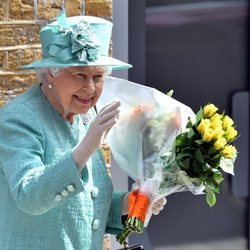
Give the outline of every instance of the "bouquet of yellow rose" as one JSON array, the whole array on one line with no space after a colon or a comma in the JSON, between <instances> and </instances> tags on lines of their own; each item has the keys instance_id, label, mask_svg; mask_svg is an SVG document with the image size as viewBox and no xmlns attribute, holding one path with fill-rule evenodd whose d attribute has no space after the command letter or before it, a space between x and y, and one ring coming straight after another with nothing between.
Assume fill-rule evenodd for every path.
<instances>
[{"instance_id":1,"label":"bouquet of yellow rose","mask_svg":"<svg viewBox=\"0 0 250 250\"><path fill-rule=\"evenodd\" d=\"M175 141L175 163L189 176L198 179L204 185L206 194L206 200L210 207L216 203L216 198L215 193L219 193L219 185L223 179L221 171L222 170L227 173L233 174L234 162L236 158L237 149L232 144L237 136L237 131L235 128L233 120L227 115L223 113L219 115L218 108L213 104L208 104L203 109L202 107L196 115L196 119L193 123L190 119L187 125L187 131L178 135Z\"/></svg>"},{"instance_id":2,"label":"bouquet of yellow rose","mask_svg":"<svg viewBox=\"0 0 250 250\"><path fill-rule=\"evenodd\" d=\"M216 202L216 198L215 194L219 192L219 184L223 181L222 170L227 173L233 174L234 163L237 151L235 147L231 145L237 135L233 120L227 115L218 113L218 108L212 104L208 104L197 113L194 120L190 118L186 126L186 130L175 137L173 142L167 138L165 129L177 129L180 125L180 114L176 112L164 117L159 116L150 119L144 120L144 128L142 144L144 176L144 180L140 185L140 191L135 193L131 193L129 199L129 213L125 228L117 237L119 243L124 244L127 238L132 232L141 233L151 217L150 203L162 196L166 196L172 193L189 190L194 194L200 194L206 191L206 201L210 207L214 206ZM131 119L135 122L139 115L143 115L148 110L144 107L136 107L134 111L136 115ZM156 153L156 157L151 157Z\"/></svg>"},{"instance_id":3,"label":"bouquet of yellow rose","mask_svg":"<svg viewBox=\"0 0 250 250\"><path fill-rule=\"evenodd\" d=\"M103 97L104 102L113 96L121 99L121 115L119 120L109 133L108 140L114 160L139 186L139 190L131 193L129 197L129 206L128 217L123 230L117 237L119 244L125 244L128 236L133 232L141 233L148 224L152 214L151 205L160 198L178 192L189 191L196 195L206 193L206 200L210 207L216 203L216 195L219 191L219 186L223 180L222 171L233 174L234 161L238 152L232 144L238 135L233 120L224 113L219 114L218 109L213 104L209 104L199 110L195 115L190 108L168 96L154 89L116 78L110 78L105 84L107 93Z\"/></svg>"}]
</instances>

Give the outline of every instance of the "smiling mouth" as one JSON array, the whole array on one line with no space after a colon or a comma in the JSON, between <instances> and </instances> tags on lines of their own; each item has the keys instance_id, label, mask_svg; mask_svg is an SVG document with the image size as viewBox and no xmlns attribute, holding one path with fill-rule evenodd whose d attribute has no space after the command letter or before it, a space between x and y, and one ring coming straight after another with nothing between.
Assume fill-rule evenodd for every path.
<instances>
[{"instance_id":1,"label":"smiling mouth","mask_svg":"<svg viewBox=\"0 0 250 250\"><path fill-rule=\"evenodd\" d=\"M74 95L74 96L78 102L85 104L89 104L92 100L92 98L90 97L81 97Z\"/></svg>"}]
</instances>

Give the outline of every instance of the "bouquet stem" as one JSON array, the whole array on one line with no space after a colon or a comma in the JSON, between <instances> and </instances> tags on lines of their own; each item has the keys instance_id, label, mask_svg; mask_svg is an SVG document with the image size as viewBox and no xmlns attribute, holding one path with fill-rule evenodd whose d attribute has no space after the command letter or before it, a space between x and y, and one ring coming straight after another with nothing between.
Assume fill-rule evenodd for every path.
<instances>
[{"instance_id":1,"label":"bouquet stem","mask_svg":"<svg viewBox=\"0 0 250 250\"><path fill-rule=\"evenodd\" d=\"M132 232L141 233L143 232L144 224L145 219L149 203L149 199L147 195L143 193L138 191L135 191L129 194L129 209L128 218L126 222L125 221L125 226L122 232L116 236L117 241L122 245L126 244L126 240L130 235Z\"/></svg>"},{"instance_id":2,"label":"bouquet stem","mask_svg":"<svg viewBox=\"0 0 250 250\"><path fill-rule=\"evenodd\" d=\"M130 235L131 233L132 235L133 231L132 229L127 227L128 228L124 228L124 229L121 233L116 236L116 238L119 243L119 244L124 245L126 245L126 240Z\"/></svg>"}]
</instances>

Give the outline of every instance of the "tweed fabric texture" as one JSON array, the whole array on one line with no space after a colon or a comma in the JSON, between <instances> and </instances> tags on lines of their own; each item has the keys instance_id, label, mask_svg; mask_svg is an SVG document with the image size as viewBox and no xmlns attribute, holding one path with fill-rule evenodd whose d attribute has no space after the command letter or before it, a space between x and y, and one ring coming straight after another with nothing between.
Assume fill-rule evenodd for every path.
<instances>
[{"instance_id":1,"label":"tweed fabric texture","mask_svg":"<svg viewBox=\"0 0 250 250\"><path fill-rule=\"evenodd\" d=\"M0 232L0 250L26 250L30 249L59 250L97 250L102 249L104 232L117 234L122 228L121 217L123 192L113 192L112 184L101 153L99 149L86 164L81 173L77 169L73 157L72 150L86 134L87 129L78 115L73 125L65 121L53 108L42 93L38 83L0 110ZM63 192L70 185L74 186L74 191L68 192L67 196L61 196L62 200L58 201L54 198ZM93 188L98 188L98 194L94 199L92 195ZM97 221L101 224L97 229L92 225Z\"/></svg>"}]
</instances>

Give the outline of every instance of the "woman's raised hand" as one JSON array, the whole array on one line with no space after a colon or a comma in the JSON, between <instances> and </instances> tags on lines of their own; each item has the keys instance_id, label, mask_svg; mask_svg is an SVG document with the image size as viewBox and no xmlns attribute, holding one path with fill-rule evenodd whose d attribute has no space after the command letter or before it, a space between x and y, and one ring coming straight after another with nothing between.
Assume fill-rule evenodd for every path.
<instances>
[{"instance_id":1,"label":"woman's raised hand","mask_svg":"<svg viewBox=\"0 0 250 250\"><path fill-rule=\"evenodd\" d=\"M114 100L114 101L110 103L103 107L99 113L98 113L93 122L92 122L84 139L84 144L88 147L91 152L94 152L99 146L110 129L111 129L118 119L120 113L119 108L121 104L119 100Z\"/></svg>"},{"instance_id":2,"label":"woman's raised hand","mask_svg":"<svg viewBox=\"0 0 250 250\"><path fill-rule=\"evenodd\" d=\"M73 151L75 160L78 167L80 169L84 166L86 162L90 157L96 150L100 145L102 141L107 134L108 132L116 122L118 120L119 114L120 113L119 108L121 104L119 100L115 100L103 107L92 122L85 136L81 142Z\"/></svg>"}]
</instances>

